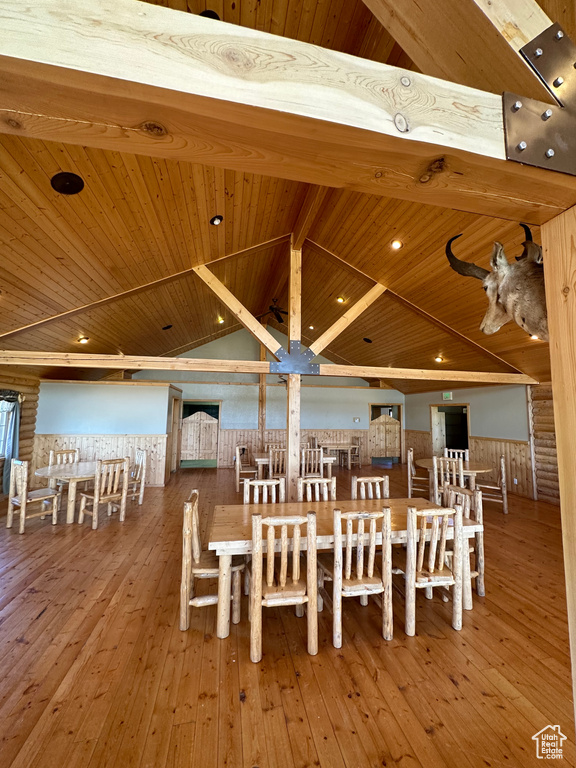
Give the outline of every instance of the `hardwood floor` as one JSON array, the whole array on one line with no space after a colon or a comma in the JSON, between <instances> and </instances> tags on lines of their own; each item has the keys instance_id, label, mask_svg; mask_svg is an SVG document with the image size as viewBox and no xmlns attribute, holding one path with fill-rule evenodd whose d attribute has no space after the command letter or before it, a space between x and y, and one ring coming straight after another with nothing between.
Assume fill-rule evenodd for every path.
<instances>
[{"instance_id":1,"label":"hardwood floor","mask_svg":"<svg viewBox=\"0 0 576 768\"><path fill-rule=\"evenodd\" d=\"M216 606L193 610L190 630L182 633L178 627L182 504L192 486L200 489L204 532L214 503L237 503L232 470L181 470L166 489L147 489L143 507L129 503L125 524L104 516L98 531L33 519L23 535L0 528L0 767L4 768L127 768L287 767L358 768L395 765L424 768L539 765L532 736L547 724L558 725L567 737L562 764L575 766L573 715L559 510L551 505L511 497L509 517L488 504L486 511L487 597L474 600L474 611L465 613L463 631L455 632L450 625L451 605L417 596L417 636L408 639L403 633L403 600L395 590L395 638L390 644L381 639L379 610L345 600L342 650L332 648L331 614L324 610L319 621L320 652L315 658L306 653L306 623L289 608L264 610L262 663L250 663L246 597L243 601L243 618L225 641L215 638ZM404 496L407 488L403 469L390 469L391 495ZM337 470L340 498L349 498L349 471Z\"/></svg>"}]
</instances>

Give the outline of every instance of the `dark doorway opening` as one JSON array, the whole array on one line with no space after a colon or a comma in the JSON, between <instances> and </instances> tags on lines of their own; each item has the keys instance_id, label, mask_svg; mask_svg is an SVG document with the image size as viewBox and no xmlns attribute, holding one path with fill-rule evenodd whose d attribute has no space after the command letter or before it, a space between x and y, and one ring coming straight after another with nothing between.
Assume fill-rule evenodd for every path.
<instances>
[{"instance_id":1,"label":"dark doorway opening","mask_svg":"<svg viewBox=\"0 0 576 768\"><path fill-rule=\"evenodd\" d=\"M445 414L445 431L446 447L450 449L466 449L469 447L468 432L468 415L466 406L438 406L438 411Z\"/></svg>"}]
</instances>

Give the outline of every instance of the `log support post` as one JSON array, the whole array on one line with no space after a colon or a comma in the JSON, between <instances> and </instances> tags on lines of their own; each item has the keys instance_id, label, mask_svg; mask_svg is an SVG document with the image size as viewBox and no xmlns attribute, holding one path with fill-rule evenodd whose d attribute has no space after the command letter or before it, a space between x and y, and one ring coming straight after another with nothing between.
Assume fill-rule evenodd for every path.
<instances>
[{"instance_id":1,"label":"log support post","mask_svg":"<svg viewBox=\"0 0 576 768\"><path fill-rule=\"evenodd\" d=\"M265 441L266 417L266 391L267 379L266 374L261 373L259 376L259 391L258 414L259 445L261 451L264 451ZM260 346L260 361L262 362L266 361L266 348L262 343Z\"/></svg>"},{"instance_id":2,"label":"log support post","mask_svg":"<svg viewBox=\"0 0 576 768\"><path fill-rule=\"evenodd\" d=\"M299 474L300 454L300 409L301 375L297 373L292 373L287 376L287 451L286 459L287 501L297 501L297 483ZM301 334L301 284L302 262L301 250L294 248L292 239L290 250L289 312L289 349L290 353L300 350Z\"/></svg>"},{"instance_id":3,"label":"log support post","mask_svg":"<svg viewBox=\"0 0 576 768\"><path fill-rule=\"evenodd\" d=\"M567 606L574 690L574 671L576 667L576 483L574 479L574 467L576 463L576 451L574 441L576 433L576 219L576 208L573 207L545 224L541 229L550 341L551 372L557 448Z\"/></svg>"}]
</instances>

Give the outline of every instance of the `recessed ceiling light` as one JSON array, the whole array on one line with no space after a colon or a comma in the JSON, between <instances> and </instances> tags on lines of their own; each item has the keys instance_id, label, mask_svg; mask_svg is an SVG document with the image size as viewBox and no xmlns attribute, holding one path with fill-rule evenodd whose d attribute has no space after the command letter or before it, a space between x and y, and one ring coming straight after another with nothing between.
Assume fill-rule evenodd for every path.
<instances>
[{"instance_id":1,"label":"recessed ceiling light","mask_svg":"<svg viewBox=\"0 0 576 768\"><path fill-rule=\"evenodd\" d=\"M172 324L168 324L168 325L162 327L162 330L168 330L172 328L173 327Z\"/></svg>"},{"instance_id":2,"label":"recessed ceiling light","mask_svg":"<svg viewBox=\"0 0 576 768\"><path fill-rule=\"evenodd\" d=\"M343 297L339 296L338 298L337 296L337 302L340 303L344 303L345 299Z\"/></svg>"},{"instance_id":3,"label":"recessed ceiling light","mask_svg":"<svg viewBox=\"0 0 576 768\"><path fill-rule=\"evenodd\" d=\"M218 322L219 324L223 324L225 322L224 317L223 319L220 315L218 318Z\"/></svg>"},{"instance_id":4,"label":"recessed ceiling light","mask_svg":"<svg viewBox=\"0 0 576 768\"><path fill-rule=\"evenodd\" d=\"M210 220L210 224L214 226L217 226L221 224L223 220L223 216L219 215L214 215Z\"/></svg>"},{"instance_id":5,"label":"recessed ceiling light","mask_svg":"<svg viewBox=\"0 0 576 768\"><path fill-rule=\"evenodd\" d=\"M441 356L437 356L434 358L436 362L441 363L439 362L443 362L443 358Z\"/></svg>"},{"instance_id":6,"label":"recessed ceiling light","mask_svg":"<svg viewBox=\"0 0 576 768\"><path fill-rule=\"evenodd\" d=\"M84 181L79 175L69 172L61 172L54 175L51 179L51 185L54 190L60 194L71 195L81 192L84 187Z\"/></svg>"},{"instance_id":7,"label":"recessed ceiling light","mask_svg":"<svg viewBox=\"0 0 576 768\"><path fill-rule=\"evenodd\" d=\"M216 20L220 20L220 17L217 12L210 10L205 10L199 13L199 15L207 18L215 19Z\"/></svg>"},{"instance_id":8,"label":"recessed ceiling light","mask_svg":"<svg viewBox=\"0 0 576 768\"><path fill-rule=\"evenodd\" d=\"M364 336L363 341L367 343L372 343L372 340L369 338Z\"/></svg>"},{"instance_id":9,"label":"recessed ceiling light","mask_svg":"<svg viewBox=\"0 0 576 768\"><path fill-rule=\"evenodd\" d=\"M533 340L537 340L540 338L536 335L532 335L529 337Z\"/></svg>"},{"instance_id":10,"label":"recessed ceiling light","mask_svg":"<svg viewBox=\"0 0 576 768\"><path fill-rule=\"evenodd\" d=\"M78 343L84 344L88 343L89 339L89 338L84 336L80 336L78 339Z\"/></svg>"},{"instance_id":11,"label":"recessed ceiling light","mask_svg":"<svg viewBox=\"0 0 576 768\"><path fill-rule=\"evenodd\" d=\"M398 240L393 240L391 244L391 247L396 250L397 250L403 247L403 245L402 241Z\"/></svg>"},{"instance_id":12,"label":"recessed ceiling light","mask_svg":"<svg viewBox=\"0 0 576 768\"><path fill-rule=\"evenodd\" d=\"M312 325L310 325L309 328L310 330L314 330L314 326Z\"/></svg>"}]
</instances>

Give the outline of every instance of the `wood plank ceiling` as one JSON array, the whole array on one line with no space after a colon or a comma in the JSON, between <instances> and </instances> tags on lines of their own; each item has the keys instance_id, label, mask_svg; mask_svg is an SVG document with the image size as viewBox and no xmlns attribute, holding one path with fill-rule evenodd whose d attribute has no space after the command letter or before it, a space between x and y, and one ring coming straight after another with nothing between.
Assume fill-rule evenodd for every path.
<instances>
[{"instance_id":1,"label":"wood plank ceiling","mask_svg":"<svg viewBox=\"0 0 576 768\"><path fill-rule=\"evenodd\" d=\"M5 136L0 137L0 348L46 351L175 355L237 330L239 325L196 276L189 273L99 306L3 337L9 332L165 278L202 263L214 262L214 272L254 314L264 313L274 297L285 308L287 299L287 237L294 227L308 188L304 184L197 165ZM487 267L492 241L501 240L511 258L521 250L522 230L513 222L341 190L328 192L303 249L303 339L310 343L378 280L390 289L324 353L336 362L388 366L510 372L520 370L542 380L550 379L548 344L532 341L512 323L490 337L478 331L487 304L479 282L453 273L446 261L443 248L448 237L463 232L454 250L463 258ZM412 69L408 58L360 0L246 0L205 2L170 0L159 4L190 13L215 10L223 20ZM49 186L52 175L63 170L75 172L86 181L82 193L71 196L58 194ZM576 37L575 8L558 0L541 0L542 8ZM436 383L392 382L404 392L436 388ZM210 226L210 218L218 213L225 218L220 227ZM80 347L77 341L82 334L90 338L90 346ZM396 252L389 246L396 237L405 244ZM268 246L225 258L272 240ZM77 374L101 378L105 371ZM443 364L434 364L435 355L442 355Z\"/></svg>"}]
</instances>

